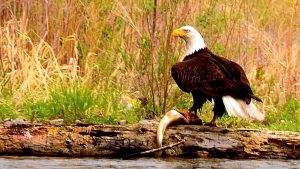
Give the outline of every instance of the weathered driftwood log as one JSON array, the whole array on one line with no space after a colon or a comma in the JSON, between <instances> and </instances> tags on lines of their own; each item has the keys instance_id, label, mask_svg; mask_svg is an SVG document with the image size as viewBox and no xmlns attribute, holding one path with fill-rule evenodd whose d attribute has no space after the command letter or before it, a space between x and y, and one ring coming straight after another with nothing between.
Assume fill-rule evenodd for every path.
<instances>
[{"instance_id":1,"label":"weathered driftwood log","mask_svg":"<svg viewBox=\"0 0 300 169\"><path fill-rule=\"evenodd\" d=\"M112 125L71 125L65 126L20 124L6 126L0 124L0 154L5 155L34 155L57 156L75 156L83 157L88 156L123 157L135 153L151 149L157 148L156 138L157 122L152 122L148 124L118 126ZM300 159L300 133L293 132L273 131L245 130L239 129L240 130L191 125L180 125L171 127L166 130L163 145L173 144L183 139L186 141L171 150L166 150L162 155L169 156L194 157L247 158L283 158Z\"/></svg>"}]
</instances>

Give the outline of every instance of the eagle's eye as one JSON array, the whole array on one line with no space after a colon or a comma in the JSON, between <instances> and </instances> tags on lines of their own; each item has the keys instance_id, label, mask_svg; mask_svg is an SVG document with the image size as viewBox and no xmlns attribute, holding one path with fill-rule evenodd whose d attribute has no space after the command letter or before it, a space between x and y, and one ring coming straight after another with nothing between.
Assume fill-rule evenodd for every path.
<instances>
[{"instance_id":1,"label":"eagle's eye","mask_svg":"<svg viewBox=\"0 0 300 169\"><path fill-rule=\"evenodd\" d=\"M188 29L183 29L183 31L188 33L189 32L191 31Z\"/></svg>"}]
</instances>

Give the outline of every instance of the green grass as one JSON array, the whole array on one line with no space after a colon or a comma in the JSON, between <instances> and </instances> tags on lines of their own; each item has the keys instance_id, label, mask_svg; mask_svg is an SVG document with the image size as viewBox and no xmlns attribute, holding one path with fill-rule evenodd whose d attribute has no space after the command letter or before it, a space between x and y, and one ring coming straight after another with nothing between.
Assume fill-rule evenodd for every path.
<instances>
[{"instance_id":1,"label":"green grass","mask_svg":"<svg viewBox=\"0 0 300 169\"><path fill-rule=\"evenodd\" d=\"M268 123L268 128L272 130L285 130L296 131L300 132L300 101L294 100L296 99L290 99L292 100L288 100L279 110L278 113L270 113L268 117L267 115Z\"/></svg>"},{"instance_id":2,"label":"green grass","mask_svg":"<svg viewBox=\"0 0 300 169\"><path fill-rule=\"evenodd\" d=\"M18 117L19 116L17 112L16 113L14 106L15 108L14 104L12 104L8 102L2 103L0 101L0 120L10 119L14 119Z\"/></svg>"},{"instance_id":3,"label":"green grass","mask_svg":"<svg viewBox=\"0 0 300 169\"><path fill-rule=\"evenodd\" d=\"M54 88L50 91L49 98L38 100L33 99L28 99L24 104L24 112L32 121L35 120L41 121L49 119L54 119L61 118L65 120L65 122L73 122L76 120L82 120L86 118L94 109L97 97L94 95L92 90L86 85L79 84L62 84L61 86Z\"/></svg>"},{"instance_id":4,"label":"green grass","mask_svg":"<svg viewBox=\"0 0 300 169\"><path fill-rule=\"evenodd\" d=\"M131 124L137 123L138 121L147 117L147 113L151 107L141 105L141 100L129 98L123 103L119 101L121 96L127 96L127 95L116 90L116 88L112 86L109 90L99 92L89 85L77 82L79 83L62 84L58 86L51 88L49 95L46 99L27 98L22 105L16 106L15 104L6 102L0 104L0 119L2 120L6 119L23 118L33 121L40 121L51 120L60 118L64 119L64 123L71 123L79 120L90 123L105 124L118 124L118 120L125 120ZM266 111L266 123L262 124L257 122L246 119L242 119L234 117L230 117L225 114L222 118L218 120L218 124L223 127L232 128L243 128L296 131L300 133L300 101L294 99L290 99L275 111L272 109ZM186 109L192 105L191 95L187 94L181 95L179 90L178 93L180 97L176 98L176 103L175 107L181 109ZM205 122L209 122L212 118L213 114L212 113L213 104L209 102L206 102L203 107L200 116Z\"/></svg>"},{"instance_id":5,"label":"green grass","mask_svg":"<svg viewBox=\"0 0 300 169\"><path fill-rule=\"evenodd\" d=\"M88 123L109 124L118 124L118 120L125 120L129 123L136 123L145 117L142 113L137 111L145 111L140 105L139 100L130 100L130 102L125 104L120 103L118 99L122 96L115 88L110 88L110 90L99 92L93 88L86 84L79 83L75 83L71 84L63 84L50 90L49 98L37 100L33 98L29 98L20 106L24 114L24 118L28 119L32 121L41 121L57 119L59 118L64 119L64 123L73 123L77 120L83 121ZM11 114L7 113L8 114L2 114L2 119L7 118L12 118ZM127 104L133 105L126 109ZM9 110L2 108L7 112L11 112Z\"/></svg>"}]
</instances>

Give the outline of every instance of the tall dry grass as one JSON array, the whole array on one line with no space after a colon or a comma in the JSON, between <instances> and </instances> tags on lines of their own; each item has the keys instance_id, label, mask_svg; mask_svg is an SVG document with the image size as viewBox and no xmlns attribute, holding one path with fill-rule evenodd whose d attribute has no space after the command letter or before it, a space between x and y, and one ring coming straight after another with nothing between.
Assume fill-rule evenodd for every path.
<instances>
[{"instance_id":1,"label":"tall dry grass","mask_svg":"<svg viewBox=\"0 0 300 169\"><path fill-rule=\"evenodd\" d=\"M256 94L264 100L264 105L260 106L266 111L274 110L288 99L293 98L299 99L300 93L300 26L299 1L261 0L250 1L238 0L229 1L203 0L164 1L160 0L130 0L126 1L110 0L93 1L71 0L46 0L42 1L26 0L0 0L0 78L1 104L13 103L17 111L22 112L22 105L28 98L39 99L47 99L52 89L66 83L71 85L80 82L93 87L95 93L102 93L105 98L114 98L107 101L100 110L110 114L125 107L113 108L115 104L131 105L133 100L139 100L140 109L150 117L159 114L164 110L178 105L181 100L188 102L176 86L170 75L170 66L182 57L184 46L183 42L175 39L170 36L172 29L185 25L192 25L198 29L203 36L208 46L216 53L239 63L245 70ZM112 104L108 101L118 102Z\"/></svg>"}]
</instances>

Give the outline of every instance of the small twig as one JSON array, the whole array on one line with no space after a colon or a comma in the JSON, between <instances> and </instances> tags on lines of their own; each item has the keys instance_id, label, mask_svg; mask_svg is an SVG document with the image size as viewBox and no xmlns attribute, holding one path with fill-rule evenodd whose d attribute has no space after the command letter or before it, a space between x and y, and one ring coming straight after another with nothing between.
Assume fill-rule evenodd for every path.
<instances>
[{"instance_id":1,"label":"small twig","mask_svg":"<svg viewBox=\"0 0 300 169\"><path fill-rule=\"evenodd\" d=\"M128 155L122 158L124 159L128 159L139 155L143 155L152 153L162 151L168 149L172 149L172 148L181 144L185 142L185 140L182 140L178 142L176 143L175 143L165 146L158 148L153 149L145 151L132 154Z\"/></svg>"}]
</instances>

